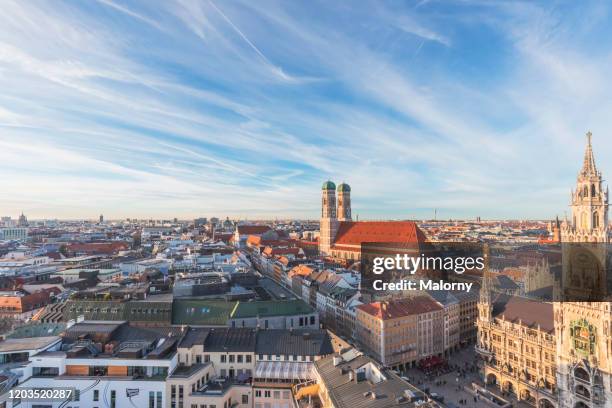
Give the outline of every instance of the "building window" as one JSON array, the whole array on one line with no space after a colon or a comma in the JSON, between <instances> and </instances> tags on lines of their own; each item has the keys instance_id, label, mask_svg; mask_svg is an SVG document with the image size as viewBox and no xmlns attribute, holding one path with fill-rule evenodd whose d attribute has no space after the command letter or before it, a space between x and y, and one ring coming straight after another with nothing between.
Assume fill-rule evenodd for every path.
<instances>
[{"instance_id":1,"label":"building window","mask_svg":"<svg viewBox=\"0 0 612 408\"><path fill-rule=\"evenodd\" d=\"M110 395L110 408L116 408L116 390L111 390Z\"/></svg>"},{"instance_id":2,"label":"building window","mask_svg":"<svg viewBox=\"0 0 612 408\"><path fill-rule=\"evenodd\" d=\"M149 408L155 408L155 393L152 391L150 391L149 394Z\"/></svg>"},{"instance_id":3,"label":"building window","mask_svg":"<svg viewBox=\"0 0 612 408\"><path fill-rule=\"evenodd\" d=\"M261 390L256 390L255 393L255 397L261 397L262 395Z\"/></svg>"},{"instance_id":4,"label":"building window","mask_svg":"<svg viewBox=\"0 0 612 408\"><path fill-rule=\"evenodd\" d=\"M220 358L221 363L226 363L227 361L227 356L225 355L221 355Z\"/></svg>"},{"instance_id":5,"label":"building window","mask_svg":"<svg viewBox=\"0 0 612 408\"><path fill-rule=\"evenodd\" d=\"M93 393L93 401L99 401L99 390L94 390Z\"/></svg>"},{"instance_id":6,"label":"building window","mask_svg":"<svg viewBox=\"0 0 612 408\"><path fill-rule=\"evenodd\" d=\"M242 394L242 404L248 404L249 400L248 394Z\"/></svg>"},{"instance_id":7,"label":"building window","mask_svg":"<svg viewBox=\"0 0 612 408\"><path fill-rule=\"evenodd\" d=\"M265 398L270 398L271 396L271 391L269 390L265 390L264 394Z\"/></svg>"},{"instance_id":8,"label":"building window","mask_svg":"<svg viewBox=\"0 0 612 408\"><path fill-rule=\"evenodd\" d=\"M232 355L229 355L229 363L234 363L235 361L235 357L232 353Z\"/></svg>"},{"instance_id":9,"label":"building window","mask_svg":"<svg viewBox=\"0 0 612 408\"><path fill-rule=\"evenodd\" d=\"M156 408L162 408L162 392L160 391L159 390L156 394Z\"/></svg>"},{"instance_id":10,"label":"building window","mask_svg":"<svg viewBox=\"0 0 612 408\"><path fill-rule=\"evenodd\" d=\"M250 355L246 355L246 363L251 363L252 361L252 356Z\"/></svg>"}]
</instances>

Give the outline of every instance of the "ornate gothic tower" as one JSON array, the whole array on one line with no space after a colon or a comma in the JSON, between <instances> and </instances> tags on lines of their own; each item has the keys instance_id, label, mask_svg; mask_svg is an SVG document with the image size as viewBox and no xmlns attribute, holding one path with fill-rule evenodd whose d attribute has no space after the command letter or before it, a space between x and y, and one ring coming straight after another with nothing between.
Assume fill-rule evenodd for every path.
<instances>
[{"instance_id":1,"label":"ornate gothic tower","mask_svg":"<svg viewBox=\"0 0 612 408\"><path fill-rule=\"evenodd\" d=\"M338 200L337 212L339 221L352 221L351 210L351 204L350 195L351 189L349 185L345 183L343 183L337 186Z\"/></svg>"},{"instance_id":2,"label":"ornate gothic tower","mask_svg":"<svg viewBox=\"0 0 612 408\"><path fill-rule=\"evenodd\" d=\"M602 176L596 167L591 141L592 135L589 131L586 135L587 139L587 144L584 156L583 166L578 175L576 189L571 194L571 219L563 222L561 234L562 242L610 242L610 237L608 225L608 187L604 192L602 182Z\"/></svg>"},{"instance_id":3,"label":"ornate gothic tower","mask_svg":"<svg viewBox=\"0 0 612 408\"><path fill-rule=\"evenodd\" d=\"M607 293L607 269L610 262L607 247L610 241L610 233L608 225L608 190L603 190L601 173L596 168L589 131L582 169L578 173L576 189L571 196L572 219L564 221L561 227L562 255L562 272L561 281L555 281L554 321L557 359L556 364L559 408L570 408L581 407L600 408L612 406L612 302L602 301Z\"/></svg>"},{"instance_id":4,"label":"ornate gothic tower","mask_svg":"<svg viewBox=\"0 0 612 408\"><path fill-rule=\"evenodd\" d=\"M333 244L338 228L338 221L336 213L336 200L335 193L336 187L334 183L328 180L322 185L322 210L320 223L320 227L319 250L322 255L330 255L330 250Z\"/></svg>"}]
</instances>

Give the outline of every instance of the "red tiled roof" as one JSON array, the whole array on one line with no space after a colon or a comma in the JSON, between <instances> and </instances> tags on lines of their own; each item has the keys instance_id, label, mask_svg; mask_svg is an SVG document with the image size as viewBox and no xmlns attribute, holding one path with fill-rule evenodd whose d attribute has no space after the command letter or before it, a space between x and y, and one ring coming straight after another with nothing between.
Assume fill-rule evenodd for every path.
<instances>
[{"instance_id":1,"label":"red tiled roof","mask_svg":"<svg viewBox=\"0 0 612 408\"><path fill-rule=\"evenodd\" d=\"M239 234L242 235L258 235L263 234L271 230L272 229L268 226L264 225L238 225L237 228Z\"/></svg>"},{"instance_id":2,"label":"red tiled roof","mask_svg":"<svg viewBox=\"0 0 612 408\"><path fill-rule=\"evenodd\" d=\"M71 252L93 254L110 254L122 250L127 250L130 246L125 242L100 242L98 243L72 243L67 245L67 250Z\"/></svg>"},{"instance_id":3,"label":"red tiled roof","mask_svg":"<svg viewBox=\"0 0 612 408\"><path fill-rule=\"evenodd\" d=\"M434 311L438 311L444 309L441 305L429 297L425 296L418 296L416 297L392 301L374 302L369 304L359 305L358 309L379 319L386 320L412 315L422 314Z\"/></svg>"},{"instance_id":4,"label":"red tiled roof","mask_svg":"<svg viewBox=\"0 0 612 408\"><path fill-rule=\"evenodd\" d=\"M384 243L418 243L426 241L426 237L416 223L411 221L346 221L340 223L334 246L350 245L354 246L369 242Z\"/></svg>"},{"instance_id":5,"label":"red tiled roof","mask_svg":"<svg viewBox=\"0 0 612 408\"><path fill-rule=\"evenodd\" d=\"M234 235L231 233L219 233L215 232L214 237L215 241L216 240L222 241L226 243L230 241L233 237Z\"/></svg>"},{"instance_id":6,"label":"red tiled roof","mask_svg":"<svg viewBox=\"0 0 612 408\"><path fill-rule=\"evenodd\" d=\"M269 256L288 255L298 255L300 252L300 248L295 247L287 248L281 247L283 248L266 247L263 252L264 254Z\"/></svg>"},{"instance_id":7,"label":"red tiled roof","mask_svg":"<svg viewBox=\"0 0 612 408\"><path fill-rule=\"evenodd\" d=\"M306 265L302 264L300 264L291 269L288 273L289 278L291 278L296 275L303 276L307 276L311 274L314 270L314 269Z\"/></svg>"}]
</instances>

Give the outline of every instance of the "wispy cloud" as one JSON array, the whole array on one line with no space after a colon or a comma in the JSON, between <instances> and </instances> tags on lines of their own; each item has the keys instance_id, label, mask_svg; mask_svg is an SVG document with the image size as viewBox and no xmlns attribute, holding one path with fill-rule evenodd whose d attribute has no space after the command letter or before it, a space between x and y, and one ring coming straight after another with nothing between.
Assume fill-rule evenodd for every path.
<instances>
[{"instance_id":1,"label":"wispy cloud","mask_svg":"<svg viewBox=\"0 0 612 408\"><path fill-rule=\"evenodd\" d=\"M407 7L386 3L295 3L278 1L222 3L205 0L179 0L162 4L100 0L94 3L55 2L51 4L5 1L0 21L0 175L10 198L0 201L0 214L14 215L23 210L31 217L92 217L102 212L109 217L227 215L243 217L318 216L320 181L330 178L353 185L353 205L362 218L401 218L430 216L435 207L441 217L549 217L562 213L579 164L584 132L591 129L603 174L612 174L611 141L605 137L612 129L609 96L612 86L606 78L612 63L612 48L601 39L610 36L609 12L601 3L553 6L524 2L425 2Z\"/></svg>"}]
</instances>

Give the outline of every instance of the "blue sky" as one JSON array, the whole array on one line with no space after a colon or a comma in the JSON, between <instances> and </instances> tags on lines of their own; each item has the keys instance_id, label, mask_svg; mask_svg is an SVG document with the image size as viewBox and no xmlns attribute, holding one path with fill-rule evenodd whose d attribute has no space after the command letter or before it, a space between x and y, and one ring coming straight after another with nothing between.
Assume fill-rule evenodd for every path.
<instances>
[{"instance_id":1,"label":"blue sky","mask_svg":"<svg viewBox=\"0 0 612 408\"><path fill-rule=\"evenodd\" d=\"M17 215L22 210L30 217L93 218L102 212L107 218L224 216L248 218L319 217L320 186L327 178L353 186L353 213L368 219L431 217L436 207L440 217L548 218L564 214L582 160L585 131L592 130L597 164L606 176L612 174L612 40L612 18L607 2L422 1L350 2L282 1L231 1L121 2L114 0L80 2L3 1L0 16L0 215Z\"/></svg>"}]
</instances>

